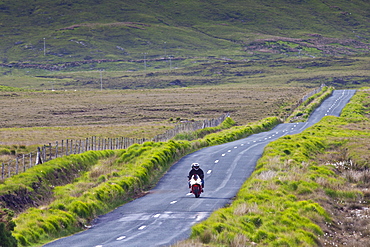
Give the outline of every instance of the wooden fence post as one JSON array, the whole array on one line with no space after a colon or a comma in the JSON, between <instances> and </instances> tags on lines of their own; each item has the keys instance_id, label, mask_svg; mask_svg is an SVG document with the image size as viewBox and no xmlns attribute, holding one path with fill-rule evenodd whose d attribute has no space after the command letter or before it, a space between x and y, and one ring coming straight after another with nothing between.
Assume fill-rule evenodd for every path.
<instances>
[{"instance_id":1,"label":"wooden fence post","mask_svg":"<svg viewBox=\"0 0 370 247\"><path fill-rule=\"evenodd\" d=\"M18 174L19 170L19 164L18 155L16 158L16 176Z\"/></svg>"},{"instance_id":2,"label":"wooden fence post","mask_svg":"<svg viewBox=\"0 0 370 247\"><path fill-rule=\"evenodd\" d=\"M26 170L25 156L25 154L22 154L23 170L24 173Z\"/></svg>"},{"instance_id":3,"label":"wooden fence post","mask_svg":"<svg viewBox=\"0 0 370 247\"><path fill-rule=\"evenodd\" d=\"M43 163L42 158L42 154L39 146L38 149L36 159L35 165L42 164Z\"/></svg>"},{"instance_id":4,"label":"wooden fence post","mask_svg":"<svg viewBox=\"0 0 370 247\"><path fill-rule=\"evenodd\" d=\"M44 162L46 162L47 161L46 156L46 145L44 145L42 149L42 157Z\"/></svg>"},{"instance_id":5,"label":"wooden fence post","mask_svg":"<svg viewBox=\"0 0 370 247\"><path fill-rule=\"evenodd\" d=\"M63 148L64 140L62 140L62 149L60 153L60 156L63 157L63 150L64 152Z\"/></svg>"},{"instance_id":6,"label":"wooden fence post","mask_svg":"<svg viewBox=\"0 0 370 247\"><path fill-rule=\"evenodd\" d=\"M5 164L3 162L2 164L2 173L1 171L2 176L2 180L4 180Z\"/></svg>"},{"instance_id":7,"label":"wooden fence post","mask_svg":"<svg viewBox=\"0 0 370 247\"><path fill-rule=\"evenodd\" d=\"M52 146L50 142L49 145L49 160L50 160L54 159L52 157Z\"/></svg>"},{"instance_id":8,"label":"wooden fence post","mask_svg":"<svg viewBox=\"0 0 370 247\"><path fill-rule=\"evenodd\" d=\"M55 158L58 158L58 150L59 152L58 148L59 149L58 145L58 141L56 141L55 154Z\"/></svg>"},{"instance_id":9,"label":"wooden fence post","mask_svg":"<svg viewBox=\"0 0 370 247\"><path fill-rule=\"evenodd\" d=\"M29 168L33 167L32 166L32 153L30 153L29 156Z\"/></svg>"}]
</instances>

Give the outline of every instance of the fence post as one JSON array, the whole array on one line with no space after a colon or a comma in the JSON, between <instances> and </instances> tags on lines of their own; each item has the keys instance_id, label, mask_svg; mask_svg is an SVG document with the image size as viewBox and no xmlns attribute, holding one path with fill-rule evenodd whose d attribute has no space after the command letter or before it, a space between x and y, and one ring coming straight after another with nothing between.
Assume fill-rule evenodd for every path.
<instances>
[{"instance_id":1,"label":"fence post","mask_svg":"<svg viewBox=\"0 0 370 247\"><path fill-rule=\"evenodd\" d=\"M69 140L67 138L66 143L66 155L68 156Z\"/></svg>"},{"instance_id":2,"label":"fence post","mask_svg":"<svg viewBox=\"0 0 370 247\"><path fill-rule=\"evenodd\" d=\"M41 147L38 147L36 159L35 165L42 164L42 154L40 148Z\"/></svg>"},{"instance_id":3,"label":"fence post","mask_svg":"<svg viewBox=\"0 0 370 247\"><path fill-rule=\"evenodd\" d=\"M49 160L50 160L54 159L52 157L52 146L50 142L49 145Z\"/></svg>"},{"instance_id":4,"label":"fence post","mask_svg":"<svg viewBox=\"0 0 370 247\"><path fill-rule=\"evenodd\" d=\"M32 166L32 153L30 153L29 156L29 168L33 167Z\"/></svg>"},{"instance_id":5,"label":"fence post","mask_svg":"<svg viewBox=\"0 0 370 247\"><path fill-rule=\"evenodd\" d=\"M23 170L24 173L26 170L25 158L25 154L22 154Z\"/></svg>"},{"instance_id":6,"label":"fence post","mask_svg":"<svg viewBox=\"0 0 370 247\"><path fill-rule=\"evenodd\" d=\"M42 149L42 153L43 161L46 162L47 161L46 156L46 145L44 145Z\"/></svg>"},{"instance_id":7,"label":"fence post","mask_svg":"<svg viewBox=\"0 0 370 247\"><path fill-rule=\"evenodd\" d=\"M26 170L26 155L24 154L22 154L22 158L23 168L23 172L27 171Z\"/></svg>"},{"instance_id":8,"label":"fence post","mask_svg":"<svg viewBox=\"0 0 370 247\"><path fill-rule=\"evenodd\" d=\"M16 175L18 175L19 169L19 164L18 155L16 158Z\"/></svg>"},{"instance_id":9,"label":"fence post","mask_svg":"<svg viewBox=\"0 0 370 247\"><path fill-rule=\"evenodd\" d=\"M58 145L58 141L56 141L55 154L55 158L58 158L58 149L59 149Z\"/></svg>"},{"instance_id":10,"label":"fence post","mask_svg":"<svg viewBox=\"0 0 370 247\"><path fill-rule=\"evenodd\" d=\"M64 140L62 140L61 147L61 158L63 156L64 150L63 151L64 147Z\"/></svg>"},{"instance_id":11,"label":"fence post","mask_svg":"<svg viewBox=\"0 0 370 247\"><path fill-rule=\"evenodd\" d=\"M4 179L5 165L6 164L2 163L2 174L1 172L2 176L2 181Z\"/></svg>"}]
</instances>

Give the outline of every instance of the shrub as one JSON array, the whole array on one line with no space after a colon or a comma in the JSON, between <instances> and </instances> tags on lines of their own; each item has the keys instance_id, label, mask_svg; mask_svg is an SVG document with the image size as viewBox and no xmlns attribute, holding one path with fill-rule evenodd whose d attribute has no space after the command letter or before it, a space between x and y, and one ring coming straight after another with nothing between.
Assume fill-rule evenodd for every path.
<instances>
[{"instance_id":1,"label":"shrub","mask_svg":"<svg viewBox=\"0 0 370 247\"><path fill-rule=\"evenodd\" d=\"M16 247L17 245L17 241L12 235L12 231L14 230L15 226L15 224L13 220L12 222L12 218L14 214L11 210L5 209L0 208L0 245L6 247L4 246L11 247Z\"/></svg>"}]
</instances>

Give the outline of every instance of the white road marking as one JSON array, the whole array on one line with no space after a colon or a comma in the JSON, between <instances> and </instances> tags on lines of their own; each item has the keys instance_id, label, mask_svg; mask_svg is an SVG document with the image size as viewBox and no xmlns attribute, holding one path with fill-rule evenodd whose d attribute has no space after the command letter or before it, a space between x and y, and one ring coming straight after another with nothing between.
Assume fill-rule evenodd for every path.
<instances>
[{"instance_id":1,"label":"white road marking","mask_svg":"<svg viewBox=\"0 0 370 247\"><path fill-rule=\"evenodd\" d=\"M231 152L231 150L228 150L228 152Z\"/></svg>"},{"instance_id":2,"label":"white road marking","mask_svg":"<svg viewBox=\"0 0 370 247\"><path fill-rule=\"evenodd\" d=\"M243 142L241 145L242 146L244 146Z\"/></svg>"},{"instance_id":3,"label":"white road marking","mask_svg":"<svg viewBox=\"0 0 370 247\"><path fill-rule=\"evenodd\" d=\"M222 154L222 156L225 156L227 154Z\"/></svg>"},{"instance_id":4,"label":"white road marking","mask_svg":"<svg viewBox=\"0 0 370 247\"><path fill-rule=\"evenodd\" d=\"M160 216L160 215L161 214L157 214L152 217L157 218Z\"/></svg>"},{"instance_id":5,"label":"white road marking","mask_svg":"<svg viewBox=\"0 0 370 247\"><path fill-rule=\"evenodd\" d=\"M215 160L214 164L215 163L218 163L219 161L220 160Z\"/></svg>"},{"instance_id":6,"label":"white road marking","mask_svg":"<svg viewBox=\"0 0 370 247\"><path fill-rule=\"evenodd\" d=\"M236 149L238 147L236 146L233 148Z\"/></svg>"},{"instance_id":7,"label":"white road marking","mask_svg":"<svg viewBox=\"0 0 370 247\"><path fill-rule=\"evenodd\" d=\"M142 230L146 228L148 226L144 225L140 227L139 226L138 230Z\"/></svg>"},{"instance_id":8,"label":"white road marking","mask_svg":"<svg viewBox=\"0 0 370 247\"><path fill-rule=\"evenodd\" d=\"M170 204L174 204L178 202L177 201L174 201L170 202Z\"/></svg>"},{"instance_id":9,"label":"white road marking","mask_svg":"<svg viewBox=\"0 0 370 247\"><path fill-rule=\"evenodd\" d=\"M185 194L188 195L192 195L192 193L188 192L190 193Z\"/></svg>"},{"instance_id":10,"label":"white road marking","mask_svg":"<svg viewBox=\"0 0 370 247\"><path fill-rule=\"evenodd\" d=\"M211 170L209 170L208 169L207 174L209 174L213 171Z\"/></svg>"},{"instance_id":11,"label":"white road marking","mask_svg":"<svg viewBox=\"0 0 370 247\"><path fill-rule=\"evenodd\" d=\"M118 241L122 240L126 238L126 236L121 236L116 239Z\"/></svg>"},{"instance_id":12,"label":"white road marking","mask_svg":"<svg viewBox=\"0 0 370 247\"><path fill-rule=\"evenodd\" d=\"M103 247L103 245L96 245L98 246L94 246L97 247Z\"/></svg>"}]
</instances>

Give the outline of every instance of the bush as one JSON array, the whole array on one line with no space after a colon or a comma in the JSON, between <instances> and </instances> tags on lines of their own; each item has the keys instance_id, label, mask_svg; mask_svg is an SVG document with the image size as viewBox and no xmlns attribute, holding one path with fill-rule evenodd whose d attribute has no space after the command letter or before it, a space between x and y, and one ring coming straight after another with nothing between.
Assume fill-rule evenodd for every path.
<instances>
[{"instance_id":1,"label":"bush","mask_svg":"<svg viewBox=\"0 0 370 247\"><path fill-rule=\"evenodd\" d=\"M12 220L13 214L14 216L13 212L5 208L5 209L0 208L0 246L12 247L16 247L17 245L17 240L12 236L12 232L15 228L15 224Z\"/></svg>"}]
</instances>

